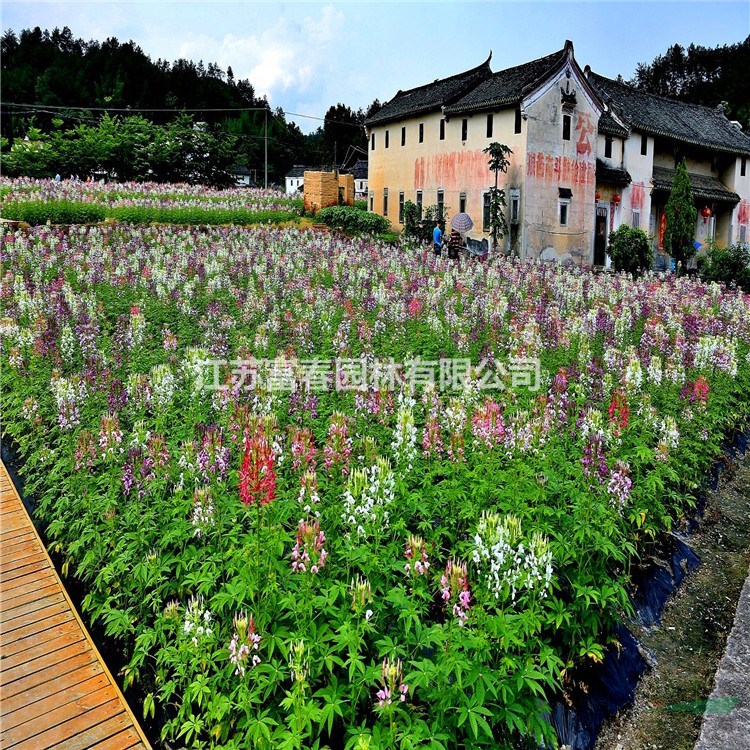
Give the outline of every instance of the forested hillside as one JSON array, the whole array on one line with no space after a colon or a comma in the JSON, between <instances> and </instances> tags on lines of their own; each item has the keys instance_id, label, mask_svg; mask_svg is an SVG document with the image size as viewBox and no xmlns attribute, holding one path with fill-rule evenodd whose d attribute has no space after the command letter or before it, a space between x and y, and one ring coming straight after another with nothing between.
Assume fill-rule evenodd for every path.
<instances>
[{"instance_id":1,"label":"forested hillside","mask_svg":"<svg viewBox=\"0 0 750 750\"><path fill-rule=\"evenodd\" d=\"M321 128L305 137L297 125L287 120L283 110L271 108L265 98L258 97L248 79L236 79L230 66L225 71L216 64L181 59L172 63L159 59L154 62L137 44L110 38L103 42L76 39L68 27L45 32L38 27L18 33L9 30L2 36L2 133L6 152L17 139L30 135L57 138L57 142L76 140L77 129L83 128L88 139L99 137L89 129L98 127L101 116L107 113L121 130L136 113L141 117L123 129L142 133L150 125L172 127L179 112L186 111L194 123L204 122L203 130L229 147L226 158L263 176L266 127L268 136L269 180L279 182L294 163L328 167L345 156L352 145L367 147L361 126L366 112L353 110L342 104L330 107ZM90 165L75 165L69 153L60 156L64 163L55 170L86 171ZM51 166L41 162L36 168L44 171ZM140 176L135 164L128 171ZM216 144L217 152L227 151Z\"/></svg>"},{"instance_id":2,"label":"forested hillside","mask_svg":"<svg viewBox=\"0 0 750 750\"><path fill-rule=\"evenodd\" d=\"M650 63L639 63L631 83L638 88L656 94L712 107L723 104L728 117L741 123L746 132L750 127L750 35L743 42L712 48L691 44L687 49L678 44L671 46L664 55L659 55Z\"/></svg>"}]
</instances>

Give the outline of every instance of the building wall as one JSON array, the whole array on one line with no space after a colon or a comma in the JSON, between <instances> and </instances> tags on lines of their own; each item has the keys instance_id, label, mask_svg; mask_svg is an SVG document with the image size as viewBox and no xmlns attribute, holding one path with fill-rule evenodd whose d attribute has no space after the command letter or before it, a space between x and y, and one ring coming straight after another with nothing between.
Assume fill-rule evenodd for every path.
<instances>
[{"instance_id":1,"label":"building wall","mask_svg":"<svg viewBox=\"0 0 750 750\"><path fill-rule=\"evenodd\" d=\"M654 161L659 154L655 154L655 142L653 137L633 130L623 144L623 168L631 175L631 183L619 191L622 198L618 207L613 205L614 210L609 225L613 231L622 224L629 226L636 226L654 238L658 230L658 217L652 210L651 192ZM642 153L644 142L646 153ZM638 218L633 218L636 211Z\"/></svg>"},{"instance_id":2,"label":"building wall","mask_svg":"<svg viewBox=\"0 0 750 750\"><path fill-rule=\"evenodd\" d=\"M546 259L569 260L578 264L591 262L595 219L595 181L598 120L601 112L585 92L585 87L574 71L570 79L562 73L525 101L523 107L528 117L528 124L523 231L523 257L539 257ZM575 108L563 113L560 90L569 86L576 94ZM562 225L560 216L561 188L571 193L567 209L567 225ZM570 116L570 140L563 140L563 118L566 114Z\"/></svg>"},{"instance_id":3,"label":"building wall","mask_svg":"<svg viewBox=\"0 0 750 750\"><path fill-rule=\"evenodd\" d=\"M742 174L743 168L743 157L736 158L722 173L721 178L728 189L739 194L741 198L740 202L730 211L726 212L725 216L719 216L717 226L717 239L725 237L727 243L742 241L750 243L750 156L744 158L744 175Z\"/></svg>"},{"instance_id":4,"label":"building wall","mask_svg":"<svg viewBox=\"0 0 750 750\"><path fill-rule=\"evenodd\" d=\"M569 79L564 71L526 98L522 104L521 133L515 133L515 107L492 112L492 136L487 136L487 112L446 119L444 140L440 138L440 111L369 129L368 208L384 216L384 195L387 190L388 217L393 226L400 229L399 204L408 200L415 202L419 190L423 207L436 204L441 190L448 218L460 210L461 198L465 194L465 209L475 221L469 236L477 238L489 236L482 228L484 196L495 181L483 150L493 141L507 144L512 151L508 173L500 176L499 186L506 190L506 218L510 218L510 191L519 195L519 224L512 226L504 244L522 257L564 260L585 264L593 262L596 207L607 209L607 235L622 224L639 227L649 235L657 252L662 228L662 201L652 199L653 165L674 169L674 149L662 147L652 136L633 130L628 138L612 137L612 157L605 157L606 136L598 134L599 104L588 95L585 83L574 66L568 66ZM707 225L699 216L695 236L702 242L714 233L719 244L738 239L741 233L750 242L750 158L746 159L745 175L740 178L740 158L720 175L713 171L712 156L707 150L705 159L692 155L688 160L689 172L717 176L744 199L731 212L721 203ZM623 187L596 183L596 156L612 167L625 169L631 176L631 183ZM576 92L576 105L571 113L571 140L563 140L561 89L568 86ZM560 220L561 187L571 192L566 226ZM423 129L423 141L419 141L420 123Z\"/></svg>"},{"instance_id":5,"label":"building wall","mask_svg":"<svg viewBox=\"0 0 750 750\"><path fill-rule=\"evenodd\" d=\"M304 184L304 177L296 177L292 178L288 177L286 179L286 193L289 195L293 195L297 193L300 186Z\"/></svg>"},{"instance_id":6,"label":"building wall","mask_svg":"<svg viewBox=\"0 0 750 750\"><path fill-rule=\"evenodd\" d=\"M438 190L442 190L448 217L459 212L462 193L466 195L466 212L474 219L475 227L468 235L477 238L487 236L482 231L483 195L494 183L494 176L488 165L488 155L482 152L491 142L500 142L512 148L508 173L500 176L500 188L519 187L523 181L526 124L522 122L522 133L514 134L515 109L492 112L492 137L487 137L487 113L479 113L472 116L446 119L444 140L440 140L440 123L443 114L435 113L373 128L369 138L375 137L375 148L370 150L368 173L368 190L373 199L373 210L383 216L383 190L388 188L388 217L393 225L400 228L398 210L400 193L404 192L404 200L416 201L416 192L421 190L423 207L438 204ZM423 125L423 143L419 142L419 124ZM462 139L463 119L466 119L466 139ZM402 147L402 128L406 128L405 142ZM385 132L387 131L389 147L385 148Z\"/></svg>"}]
</instances>

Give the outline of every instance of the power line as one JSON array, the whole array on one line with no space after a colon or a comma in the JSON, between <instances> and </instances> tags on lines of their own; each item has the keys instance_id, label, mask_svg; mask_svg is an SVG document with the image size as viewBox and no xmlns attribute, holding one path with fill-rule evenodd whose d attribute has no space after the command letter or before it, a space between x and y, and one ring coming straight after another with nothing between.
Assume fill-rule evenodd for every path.
<instances>
[{"instance_id":1,"label":"power line","mask_svg":"<svg viewBox=\"0 0 750 750\"><path fill-rule=\"evenodd\" d=\"M196 108L150 108L128 107L100 107L65 105L48 105L6 102L2 102L2 106L31 108L49 114L54 114L48 110L64 111L68 112L73 110L93 112L140 113L233 113L265 111L275 112L269 107L244 107L210 108L206 107ZM285 116L300 117L325 122L359 128L364 126L361 124L329 119L329 118L288 111L281 109Z\"/></svg>"}]
</instances>

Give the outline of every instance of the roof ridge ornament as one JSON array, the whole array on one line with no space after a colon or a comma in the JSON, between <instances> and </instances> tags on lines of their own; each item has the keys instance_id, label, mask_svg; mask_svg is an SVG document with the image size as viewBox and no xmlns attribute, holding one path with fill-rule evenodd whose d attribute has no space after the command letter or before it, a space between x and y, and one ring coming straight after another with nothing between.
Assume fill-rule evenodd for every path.
<instances>
[{"instance_id":1,"label":"roof ridge ornament","mask_svg":"<svg viewBox=\"0 0 750 750\"><path fill-rule=\"evenodd\" d=\"M562 109L565 111L570 111L574 110L577 104L577 98L576 91L570 89L570 81L568 78L565 89L560 86Z\"/></svg>"}]
</instances>

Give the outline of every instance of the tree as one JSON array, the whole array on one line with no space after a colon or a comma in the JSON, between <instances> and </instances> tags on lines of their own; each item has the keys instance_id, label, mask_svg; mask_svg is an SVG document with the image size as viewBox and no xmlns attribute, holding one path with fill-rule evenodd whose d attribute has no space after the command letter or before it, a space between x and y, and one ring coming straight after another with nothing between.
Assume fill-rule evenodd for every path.
<instances>
[{"instance_id":1,"label":"tree","mask_svg":"<svg viewBox=\"0 0 750 750\"><path fill-rule=\"evenodd\" d=\"M669 198L666 205L666 227L664 235L664 246L666 251L678 262L683 264L695 254L694 240L697 218L697 209L695 208L692 190L684 158L677 166Z\"/></svg>"},{"instance_id":2,"label":"tree","mask_svg":"<svg viewBox=\"0 0 750 750\"><path fill-rule=\"evenodd\" d=\"M691 44L687 49L678 44L672 45L663 55L659 55L650 63L640 63L630 83L639 89L663 96L712 107L722 103L729 118L739 120L745 128L750 127L750 77L746 74L750 66L750 35L743 42L712 48Z\"/></svg>"},{"instance_id":3,"label":"tree","mask_svg":"<svg viewBox=\"0 0 750 750\"><path fill-rule=\"evenodd\" d=\"M623 224L615 231L611 233L609 239L610 243L609 252L615 271L630 273L635 277L651 268L653 263L653 252L648 237L644 231L638 228L633 228Z\"/></svg>"},{"instance_id":4,"label":"tree","mask_svg":"<svg viewBox=\"0 0 750 750\"><path fill-rule=\"evenodd\" d=\"M511 148L497 142L492 142L483 152L489 155L489 168L495 175L494 187L490 187L489 216L489 224L491 231L493 253L497 250L498 240L507 234L507 224L504 213L504 209L506 205L505 191L498 187L499 172L506 173L510 163L508 157L512 152Z\"/></svg>"}]
</instances>

